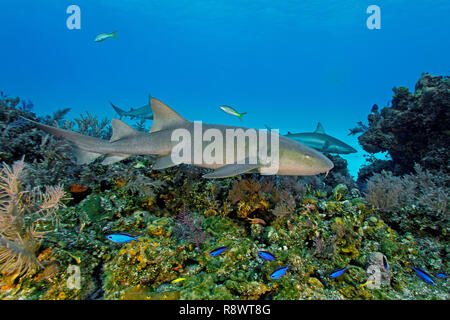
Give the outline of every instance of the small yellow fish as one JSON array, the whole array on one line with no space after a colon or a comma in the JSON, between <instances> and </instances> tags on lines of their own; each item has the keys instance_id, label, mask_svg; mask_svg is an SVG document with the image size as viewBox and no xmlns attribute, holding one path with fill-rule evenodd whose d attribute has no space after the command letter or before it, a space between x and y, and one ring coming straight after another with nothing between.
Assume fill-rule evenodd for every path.
<instances>
[{"instance_id":1,"label":"small yellow fish","mask_svg":"<svg viewBox=\"0 0 450 320\"><path fill-rule=\"evenodd\" d=\"M59 250L67 254L74 259L77 263L78 264L82 263L81 262L81 258L78 257L65 250L64 250L60 248L56 248Z\"/></svg>"},{"instance_id":2,"label":"small yellow fish","mask_svg":"<svg viewBox=\"0 0 450 320\"><path fill-rule=\"evenodd\" d=\"M116 33L119 31L115 31L112 33L102 33L96 36L97 37L93 40L96 42L100 42L105 40L109 38L117 38Z\"/></svg>"},{"instance_id":3,"label":"small yellow fish","mask_svg":"<svg viewBox=\"0 0 450 320\"><path fill-rule=\"evenodd\" d=\"M172 284L186 280L186 278L178 278L176 279L171 282Z\"/></svg>"},{"instance_id":4,"label":"small yellow fish","mask_svg":"<svg viewBox=\"0 0 450 320\"><path fill-rule=\"evenodd\" d=\"M367 285L371 283L374 284L375 284L375 280L369 280L364 283L359 286L362 287Z\"/></svg>"},{"instance_id":5,"label":"small yellow fish","mask_svg":"<svg viewBox=\"0 0 450 320\"><path fill-rule=\"evenodd\" d=\"M245 113L238 113L235 109L229 106L225 105L222 106L220 106L220 110L221 109L226 113L231 115L236 116L242 121L242 116L248 113L244 112Z\"/></svg>"}]
</instances>

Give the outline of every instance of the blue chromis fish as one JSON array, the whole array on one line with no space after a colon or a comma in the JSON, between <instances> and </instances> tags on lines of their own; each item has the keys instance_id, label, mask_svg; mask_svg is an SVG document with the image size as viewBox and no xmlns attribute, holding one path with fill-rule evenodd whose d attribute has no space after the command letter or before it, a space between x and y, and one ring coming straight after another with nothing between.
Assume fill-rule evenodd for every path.
<instances>
[{"instance_id":1,"label":"blue chromis fish","mask_svg":"<svg viewBox=\"0 0 450 320\"><path fill-rule=\"evenodd\" d=\"M259 251L257 252L260 257L265 260L270 261L276 260L276 258L271 252L265 251Z\"/></svg>"},{"instance_id":2,"label":"blue chromis fish","mask_svg":"<svg viewBox=\"0 0 450 320\"><path fill-rule=\"evenodd\" d=\"M214 257L219 255L225 251L226 250L230 248L223 246L221 247L219 247L213 250L209 253L209 256Z\"/></svg>"},{"instance_id":3,"label":"blue chromis fish","mask_svg":"<svg viewBox=\"0 0 450 320\"><path fill-rule=\"evenodd\" d=\"M128 243L132 241L140 241L136 238L141 237L139 236L135 237L129 234L125 233L117 233L115 234L111 234L106 236L106 238L113 242L118 243Z\"/></svg>"},{"instance_id":4,"label":"blue chromis fish","mask_svg":"<svg viewBox=\"0 0 450 320\"><path fill-rule=\"evenodd\" d=\"M385 256L383 254L383 265L385 269L385 270L389 270L389 265L387 260Z\"/></svg>"},{"instance_id":5,"label":"blue chromis fish","mask_svg":"<svg viewBox=\"0 0 450 320\"><path fill-rule=\"evenodd\" d=\"M448 277L448 275L443 273L439 273L435 275L438 279L439 278L443 279Z\"/></svg>"},{"instance_id":6,"label":"blue chromis fish","mask_svg":"<svg viewBox=\"0 0 450 320\"><path fill-rule=\"evenodd\" d=\"M223 105L224 106L220 106L220 107L225 113L239 117L239 118L242 122L242 116L248 113L244 112L245 113L238 113L235 109L229 106Z\"/></svg>"},{"instance_id":7,"label":"blue chromis fish","mask_svg":"<svg viewBox=\"0 0 450 320\"><path fill-rule=\"evenodd\" d=\"M97 37L93 40L96 42L100 42L105 40L109 38L117 38L116 33L119 31L115 31L111 33L102 33L96 36Z\"/></svg>"},{"instance_id":8,"label":"blue chromis fish","mask_svg":"<svg viewBox=\"0 0 450 320\"><path fill-rule=\"evenodd\" d=\"M346 267L342 267L344 268L340 268L333 271L331 273L329 276L331 278L336 278L340 276L347 270L349 269Z\"/></svg>"},{"instance_id":9,"label":"blue chromis fish","mask_svg":"<svg viewBox=\"0 0 450 320\"><path fill-rule=\"evenodd\" d=\"M286 272L289 268L289 263L287 266L283 266L276 269L275 270L270 276L270 279L278 279L282 277Z\"/></svg>"},{"instance_id":10,"label":"blue chromis fish","mask_svg":"<svg viewBox=\"0 0 450 320\"><path fill-rule=\"evenodd\" d=\"M411 267L410 268L416 272L417 276L418 276L426 283L432 285L436 285L436 284L433 279L432 279L430 274L429 274L425 271L423 269Z\"/></svg>"}]
</instances>

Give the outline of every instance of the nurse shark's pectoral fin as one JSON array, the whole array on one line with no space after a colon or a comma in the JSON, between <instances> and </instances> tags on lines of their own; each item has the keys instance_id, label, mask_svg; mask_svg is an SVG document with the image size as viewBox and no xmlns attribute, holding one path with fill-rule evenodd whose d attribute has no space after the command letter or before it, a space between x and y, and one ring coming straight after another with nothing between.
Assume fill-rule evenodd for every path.
<instances>
[{"instance_id":1,"label":"nurse shark's pectoral fin","mask_svg":"<svg viewBox=\"0 0 450 320\"><path fill-rule=\"evenodd\" d=\"M74 144L72 146L72 152L76 160L76 164L79 165L87 164L92 162L103 154L97 153L85 151L80 149L79 147Z\"/></svg>"},{"instance_id":2,"label":"nurse shark's pectoral fin","mask_svg":"<svg viewBox=\"0 0 450 320\"><path fill-rule=\"evenodd\" d=\"M102 162L102 165L109 165L123 160L131 156L132 155L123 154L120 154L116 155L110 155L105 158Z\"/></svg>"},{"instance_id":3,"label":"nurse shark's pectoral fin","mask_svg":"<svg viewBox=\"0 0 450 320\"><path fill-rule=\"evenodd\" d=\"M232 164L226 165L210 173L203 175L204 178L223 178L232 177L241 174L245 173L249 173L261 167L262 165L257 163L255 164Z\"/></svg>"},{"instance_id":4,"label":"nurse shark's pectoral fin","mask_svg":"<svg viewBox=\"0 0 450 320\"><path fill-rule=\"evenodd\" d=\"M174 163L172 160L171 154L168 155L159 157L160 158L157 158L152 167L152 169L157 170L161 170L176 166L179 164Z\"/></svg>"}]
</instances>

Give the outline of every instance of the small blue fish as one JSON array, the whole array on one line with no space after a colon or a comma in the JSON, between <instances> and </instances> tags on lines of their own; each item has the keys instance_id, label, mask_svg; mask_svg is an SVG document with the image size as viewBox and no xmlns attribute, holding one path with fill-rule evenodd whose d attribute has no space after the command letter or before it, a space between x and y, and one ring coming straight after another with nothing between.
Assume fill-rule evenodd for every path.
<instances>
[{"instance_id":1,"label":"small blue fish","mask_svg":"<svg viewBox=\"0 0 450 320\"><path fill-rule=\"evenodd\" d=\"M276 258L271 252L265 251L259 251L257 252L260 257L265 260L270 261L276 260Z\"/></svg>"},{"instance_id":2,"label":"small blue fish","mask_svg":"<svg viewBox=\"0 0 450 320\"><path fill-rule=\"evenodd\" d=\"M289 263L287 266L283 266L276 269L275 270L270 276L270 279L278 279L282 277L286 272L289 268Z\"/></svg>"},{"instance_id":3,"label":"small blue fish","mask_svg":"<svg viewBox=\"0 0 450 320\"><path fill-rule=\"evenodd\" d=\"M387 260L385 256L383 254L383 265L385 269L385 270L389 270L389 265Z\"/></svg>"},{"instance_id":4,"label":"small blue fish","mask_svg":"<svg viewBox=\"0 0 450 320\"><path fill-rule=\"evenodd\" d=\"M425 271L419 268L409 267L416 272L416 273L422 280L428 284L432 285L436 285L436 284L429 274Z\"/></svg>"},{"instance_id":5,"label":"small blue fish","mask_svg":"<svg viewBox=\"0 0 450 320\"><path fill-rule=\"evenodd\" d=\"M342 267L344 268L340 268L333 271L332 272L329 276L331 278L336 278L340 276L347 270L349 269L346 267Z\"/></svg>"},{"instance_id":6,"label":"small blue fish","mask_svg":"<svg viewBox=\"0 0 450 320\"><path fill-rule=\"evenodd\" d=\"M118 233L116 234L111 234L106 236L106 238L113 242L118 243L128 243L132 241L139 241L137 238L142 236L139 236L135 237L129 234L125 233Z\"/></svg>"},{"instance_id":7,"label":"small blue fish","mask_svg":"<svg viewBox=\"0 0 450 320\"><path fill-rule=\"evenodd\" d=\"M439 278L443 279L448 277L449 276L443 273L439 273L435 275L438 279Z\"/></svg>"},{"instance_id":8,"label":"small blue fish","mask_svg":"<svg viewBox=\"0 0 450 320\"><path fill-rule=\"evenodd\" d=\"M223 246L218 248L217 248L213 250L209 253L209 256L214 257L219 255L225 251L226 250L230 248Z\"/></svg>"}]
</instances>

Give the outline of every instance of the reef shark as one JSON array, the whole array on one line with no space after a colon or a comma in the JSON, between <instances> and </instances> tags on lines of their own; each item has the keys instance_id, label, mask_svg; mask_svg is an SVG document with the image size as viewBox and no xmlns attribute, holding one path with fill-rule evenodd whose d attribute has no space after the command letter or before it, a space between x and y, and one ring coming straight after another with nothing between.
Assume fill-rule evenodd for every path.
<instances>
[{"instance_id":1,"label":"reef shark","mask_svg":"<svg viewBox=\"0 0 450 320\"><path fill-rule=\"evenodd\" d=\"M152 111L150 104L147 104L141 107L135 109L131 107L130 111L126 111L117 107L111 101L110 103L111 105L114 109L119 115L120 119L125 116L126 117L127 116L131 118L132 119L137 118L147 120L153 120L153 116Z\"/></svg>"},{"instance_id":2,"label":"reef shark","mask_svg":"<svg viewBox=\"0 0 450 320\"><path fill-rule=\"evenodd\" d=\"M174 163L172 151L181 143L173 140L173 134L180 131L189 133L195 136L198 123L187 120L159 100L151 98L150 103L154 116L153 124L149 133L136 130L119 119L112 119L112 126L113 134L109 141L42 124L26 119L32 122L39 128L52 135L63 138L71 142L74 154L77 160L77 164L85 164L91 162L102 155L107 155L102 164L107 165L120 161L134 155L156 155L158 156L151 169L160 170L175 166L180 163ZM276 134L279 139L278 151L277 171L271 174L282 175L314 175L322 173L327 173L335 166L330 160L319 152L293 140ZM221 178L230 177L244 173L258 172L265 175L264 170L270 163L270 158L266 158L267 162L255 161L251 163L235 157L231 163L227 160L220 163L199 162L194 158L199 155L194 152L199 150L193 146L191 157L183 163L201 167L215 169L215 171L204 175L205 178ZM203 130L212 129L226 137L227 129L235 130L246 128L212 124L202 124ZM199 145L201 153L211 146L203 140ZM249 139L244 139L246 148L250 148ZM228 145L224 140L221 145L227 151ZM273 134L262 129L271 139ZM239 145L234 144L235 154ZM223 152L224 159L227 152ZM244 156L249 156L244 151Z\"/></svg>"},{"instance_id":3,"label":"reef shark","mask_svg":"<svg viewBox=\"0 0 450 320\"><path fill-rule=\"evenodd\" d=\"M284 136L291 139L304 144L321 152L329 153L344 154L348 154L358 152L354 148L347 144L325 133L324 129L320 122L319 122L314 132L298 133L293 133L289 132ZM266 124L265 127L270 131L270 126L269 128Z\"/></svg>"}]
</instances>

